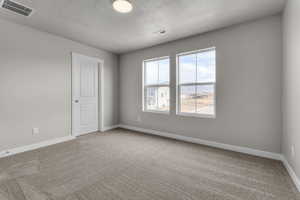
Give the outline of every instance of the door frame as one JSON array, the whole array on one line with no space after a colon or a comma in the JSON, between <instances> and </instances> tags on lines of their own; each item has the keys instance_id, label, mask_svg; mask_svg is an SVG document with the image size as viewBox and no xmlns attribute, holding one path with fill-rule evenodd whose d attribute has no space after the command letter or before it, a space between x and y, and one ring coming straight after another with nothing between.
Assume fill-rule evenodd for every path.
<instances>
[{"instance_id":1,"label":"door frame","mask_svg":"<svg viewBox=\"0 0 300 200\"><path fill-rule=\"evenodd\" d=\"M77 136L73 131L73 66L75 62L75 59L74 59L76 56L83 57L94 60L98 62L98 131L102 131L103 129L103 124L104 120L103 116L104 116L103 112L104 98L104 60L97 58L98 57L89 56L74 52L71 52L71 135L75 137L77 137Z\"/></svg>"}]
</instances>

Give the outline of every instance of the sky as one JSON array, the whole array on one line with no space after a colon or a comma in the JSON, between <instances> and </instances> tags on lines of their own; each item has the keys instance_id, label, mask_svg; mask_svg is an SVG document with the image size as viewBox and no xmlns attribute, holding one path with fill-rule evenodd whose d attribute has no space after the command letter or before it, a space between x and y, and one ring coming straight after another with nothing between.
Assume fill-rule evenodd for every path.
<instances>
[{"instance_id":1,"label":"sky","mask_svg":"<svg viewBox=\"0 0 300 200\"><path fill-rule=\"evenodd\" d=\"M199 82L197 83L206 82L215 82L215 50L210 50L212 51L207 51L189 55L185 55L179 56L180 83L190 83ZM146 82L146 85L163 84L168 84L170 80L170 74L169 67L170 63L168 58L156 61L150 61L146 62L145 70L146 74L145 78Z\"/></svg>"},{"instance_id":2,"label":"sky","mask_svg":"<svg viewBox=\"0 0 300 200\"><path fill-rule=\"evenodd\" d=\"M206 82L214 82L215 80L215 52L213 51L206 51L208 52L203 52L196 54L181 56L179 58L180 83L188 83L199 82L197 83Z\"/></svg>"},{"instance_id":3,"label":"sky","mask_svg":"<svg viewBox=\"0 0 300 200\"><path fill-rule=\"evenodd\" d=\"M146 62L146 85L161 84L168 84L169 82L169 73L170 75L169 66L169 59L165 59L157 61L152 61Z\"/></svg>"},{"instance_id":4,"label":"sky","mask_svg":"<svg viewBox=\"0 0 300 200\"><path fill-rule=\"evenodd\" d=\"M194 83L200 83L215 82L216 63L216 59L215 50L213 50L187 55L183 55L179 56L179 84ZM145 85L150 85L169 84L170 80L170 63L169 58L160 60L148 61L145 64ZM206 85L196 85L180 86L180 91L181 97L190 97L206 95L214 93L214 84L208 84ZM147 96L153 98L158 98L157 94L161 94L157 91L163 88L148 88ZM159 104L152 105L152 103L148 109L156 109ZM161 97L169 99L169 93L166 97Z\"/></svg>"}]
</instances>

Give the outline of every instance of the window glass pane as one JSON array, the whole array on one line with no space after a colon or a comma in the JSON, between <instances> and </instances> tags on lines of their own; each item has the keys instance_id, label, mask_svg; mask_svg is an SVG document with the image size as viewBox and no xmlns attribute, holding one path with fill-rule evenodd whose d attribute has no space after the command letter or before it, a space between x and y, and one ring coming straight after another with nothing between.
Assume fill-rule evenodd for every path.
<instances>
[{"instance_id":1,"label":"window glass pane","mask_svg":"<svg viewBox=\"0 0 300 200\"><path fill-rule=\"evenodd\" d=\"M169 111L169 87L159 87L158 90L158 110L161 111Z\"/></svg>"},{"instance_id":2,"label":"window glass pane","mask_svg":"<svg viewBox=\"0 0 300 200\"><path fill-rule=\"evenodd\" d=\"M144 97L144 108L145 110L154 111L160 111L162 112L169 111L169 99L170 93L169 95L170 69L170 63L169 58L161 58L163 59L158 59L150 61L145 61L144 64L144 84L145 88Z\"/></svg>"},{"instance_id":3,"label":"window glass pane","mask_svg":"<svg viewBox=\"0 0 300 200\"><path fill-rule=\"evenodd\" d=\"M145 85L149 85L158 84L158 62L156 61L146 61L145 64Z\"/></svg>"},{"instance_id":4,"label":"window glass pane","mask_svg":"<svg viewBox=\"0 0 300 200\"><path fill-rule=\"evenodd\" d=\"M194 86L180 86L181 102L180 108L181 108L180 112L187 113L195 113L196 111L196 99L195 101L196 93L196 86L192 85Z\"/></svg>"},{"instance_id":5,"label":"window glass pane","mask_svg":"<svg viewBox=\"0 0 300 200\"><path fill-rule=\"evenodd\" d=\"M197 113L200 114L206 114L213 115L214 113L214 85L198 85L196 89L197 90L196 103Z\"/></svg>"},{"instance_id":6,"label":"window glass pane","mask_svg":"<svg viewBox=\"0 0 300 200\"><path fill-rule=\"evenodd\" d=\"M158 105L158 88L154 88L155 87L151 88L147 88L145 92L146 93L146 97L145 102L147 111L148 110L156 110Z\"/></svg>"},{"instance_id":7,"label":"window glass pane","mask_svg":"<svg viewBox=\"0 0 300 200\"><path fill-rule=\"evenodd\" d=\"M159 67L159 84L169 84L169 73L170 75L169 67L169 59L162 59L164 60L160 60L158 61Z\"/></svg>"},{"instance_id":8,"label":"window glass pane","mask_svg":"<svg viewBox=\"0 0 300 200\"><path fill-rule=\"evenodd\" d=\"M192 83L196 82L196 54L193 54L189 55L179 56L179 66L180 80L180 84L187 83Z\"/></svg>"},{"instance_id":9,"label":"window glass pane","mask_svg":"<svg viewBox=\"0 0 300 200\"><path fill-rule=\"evenodd\" d=\"M212 51L208 51L202 52L197 54L197 81L198 83L209 82L215 82L215 50L210 50Z\"/></svg>"}]
</instances>

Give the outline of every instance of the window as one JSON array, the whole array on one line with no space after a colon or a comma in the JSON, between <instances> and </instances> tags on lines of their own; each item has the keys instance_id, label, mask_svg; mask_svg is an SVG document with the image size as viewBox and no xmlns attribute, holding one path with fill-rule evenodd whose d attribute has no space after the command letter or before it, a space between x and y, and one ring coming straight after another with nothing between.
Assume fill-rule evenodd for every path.
<instances>
[{"instance_id":1,"label":"window","mask_svg":"<svg viewBox=\"0 0 300 200\"><path fill-rule=\"evenodd\" d=\"M169 57L163 57L165 58L160 58L148 60L144 61L144 81L143 96L144 94L143 101L144 99L143 107L144 111L162 112L169 113L170 102L169 98L170 94L170 64Z\"/></svg>"},{"instance_id":2,"label":"window","mask_svg":"<svg viewBox=\"0 0 300 200\"><path fill-rule=\"evenodd\" d=\"M196 51L177 55L177 59L178 81L177 95L178 101L177 112L178 114L196 116L200 116L215 117L215 99L216 61L216 55L215 48L211 48L209 49Z\"/></svg>"}]
</instances>

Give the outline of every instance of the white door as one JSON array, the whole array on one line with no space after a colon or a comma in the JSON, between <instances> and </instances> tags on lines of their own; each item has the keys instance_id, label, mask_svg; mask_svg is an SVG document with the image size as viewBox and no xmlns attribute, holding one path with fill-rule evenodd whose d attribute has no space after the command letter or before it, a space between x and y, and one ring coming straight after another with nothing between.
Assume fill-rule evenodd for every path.
<instances>
[{"instance_id":1,"label":"white door","mask_svg":"<svg viewBox=\"0 0 300 200\"><path fill-rule=\"evenodd\" d=\"M77 136L97 131L99 130L98 119L98 73L99 61L96 59L81 55L72 53L72 58L72 134Z\"/></svg>"}]
</instances>

